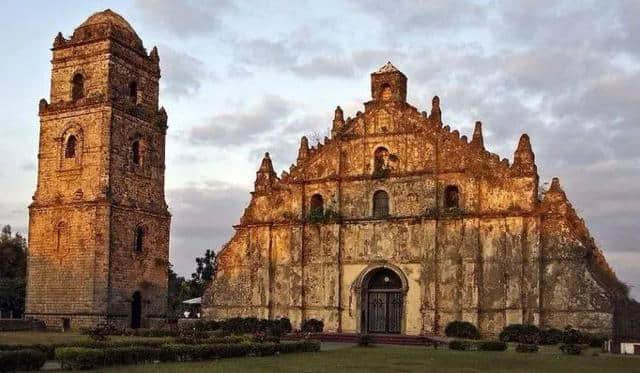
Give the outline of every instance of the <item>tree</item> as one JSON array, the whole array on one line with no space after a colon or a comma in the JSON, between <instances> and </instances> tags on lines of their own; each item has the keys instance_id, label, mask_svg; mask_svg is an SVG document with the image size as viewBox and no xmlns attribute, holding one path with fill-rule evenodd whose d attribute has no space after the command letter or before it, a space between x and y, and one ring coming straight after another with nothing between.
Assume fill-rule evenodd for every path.
<instances>
[{"instance_id":1,"label":"tree","mask_svg":"<svg viewBox=\"0 0 640 373\"><path fill-rule=\"evenodd\" d=\"M175 316L180 316L186 309L182 302L186 300L202 296L208 284L213 278L217 270L215 259L215 253L211 250L207 249L202 257L196 257L196 268L195 272L191 274L191 280L186 280L183 276L178 276L173 270L173 265L169 263L168 272L169 281L168 288L169 310Z\"/></svg>"},{"instance_id":2,"label":"tree","mask_svg":"<svg viewBox=\"0 0 640 373\"><path fill-rule=\"evenodd\" d=\"M15 317L19 317L23 314L24 310L26 279L26 240L18 233L12 235L11 227L7 225L2 228L0 236L0 312L7 314L10 313Z\"/></svg>"}]
</instances>

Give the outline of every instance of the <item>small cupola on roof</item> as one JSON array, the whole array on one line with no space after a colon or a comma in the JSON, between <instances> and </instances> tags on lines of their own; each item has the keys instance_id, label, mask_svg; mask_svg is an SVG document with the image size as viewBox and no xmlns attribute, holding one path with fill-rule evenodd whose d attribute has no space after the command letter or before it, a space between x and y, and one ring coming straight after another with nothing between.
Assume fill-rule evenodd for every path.
<instances>
[{"instance_id":1,"label":"small cupola on roof","mask_svg":"<svg viewBox=\"0 0 640 373\"><path fill-rule=\"evenodd\" d=\"M144 51L143 43L131 25L120 15L110 9L107 9L103 11L95 13L91 16L75 29L71 39L71 43L81 42L98 39L110 38L115 39L127 46L139 51Z\"/></svg>"},{"instance_id":2,"label":"small cupola on roof","mask_svg":"<svg viewBox=\"0 0 640 373\"><path fill-rule=\"evenodd\" d=\"M388 62L375 72L371 73L371 90L373 101L391 101L406 102L407 84L407 77L390 62Z\"/></svg>"}]
</instances>

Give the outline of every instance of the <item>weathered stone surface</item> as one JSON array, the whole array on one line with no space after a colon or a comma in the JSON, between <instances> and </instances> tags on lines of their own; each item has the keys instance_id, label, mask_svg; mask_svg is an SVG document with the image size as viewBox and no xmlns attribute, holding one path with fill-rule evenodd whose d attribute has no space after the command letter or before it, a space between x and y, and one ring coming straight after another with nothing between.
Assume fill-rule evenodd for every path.
<instances>
[{"instance_id":1,"label":"weathered stone surface","mask_svg":"<svg viewBox=\"0 0 640 373\"><path fill-rule=\"evenodd\" d=\"M307 139L302 137L297 163L279 179L267 154L258 171L253 196L232 239L226 244L218 256L219 272L205 294L204 312L207 317L219 319L231 316L289 317L296 326L306 318L322 318L328 331L365 332L367 308L363 303L367 276L378 268L391 268L403 282L402 334L441 333L448 322L461 319L475 323L486 334L496 333L509 323L530 323L561 328L569 325L591 331L610 331L614 300L624 296L624 290L555 179L545 197L539 196L537 167L528 135L521 136L512 164L484 150L481 123L477 123L470 142L441 122L440 98L434 97L429 117L406 103L407 78L390 63L371 75L372 100L365 103L365 111L345 120L338 106L332 125L332 138L310 148ZM374 216L374 194L381 189L389 195L388 215ZM453 186L457 188L457 205L447 206ZM311 204L321 196L323 212L318 215Z\"/></svg>"},{"instance_id":2,"label":"weathered stone surface","mask_svg":"<svg viewBox=\"0 0 640 373\"><path fill-rule=\"evenodd\" d=\"M71 328L92 325L101 320L112 319L124 325L129 323L132 311L131 300L135 291L141 292L143 325L149 319L163 316L166 312L168 251L170 218L164 196L166 112L158 106L159 57L156 48L149 56L132 27L120 16L109 10L93 15L76 29L69 41L60 34L54 40L50 99L40 101L40 136L37 186L30 209L27 301L26 308L27 316L44 320L48 326L59 326L68 318ZM141 250L136 250L136 230L142 228ZM72 135L76 143L72 157L67 152ZM133 154L133 142L138 142L137 160ZM77 76L82 76L82 85L73 84Z\"/></svg>"}]
</instances>

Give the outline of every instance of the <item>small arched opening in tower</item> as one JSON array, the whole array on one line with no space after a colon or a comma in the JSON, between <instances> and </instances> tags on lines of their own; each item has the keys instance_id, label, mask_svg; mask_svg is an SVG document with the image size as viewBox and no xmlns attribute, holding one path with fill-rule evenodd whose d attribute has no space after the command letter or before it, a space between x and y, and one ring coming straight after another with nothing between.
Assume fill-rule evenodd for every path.
<instances>
[{"instance_id":1,"label":"small arched opening in tower","mask_svg":"<svg viewBox=\"0 0 640 373\"><path fill-rule=\"evenodd\" d=\"M386 148L381 146L376 149L374 153L374 173L383 172L386 168L387 170L387 160L389 152Z\"/></svg>"},{"instance_id":2,"label":"small arched opening in tower","mask_svg":"<svg viewBox=\"0 0 640 373\"><path fill-rule=\"evenodd\" d=\"M133 81L129 83L129 85L128 89L129 93L128 92L130 102L134 103L138 103L138 85L136 81Z\"/></svg>"},{"instance_id":3,"label":"small arched opening in tower","mask_svg":"<svg viewBox=\"0 0 640 373\"><path fill-rule=\"evenodd\" d=\"M318 192L311 197L310 206L310 214L312 218L322 218L324 214L324 205L323 198Z\"/></svg>"},{"instance_id":4,"label":"small arched opening in tower","mask_svg":"<svg viewBox=\"0 0 640 373\"><path fill-rule=\"evenodd\" d=\"M131 148L131 156L132 162L136 165L140 165L141 163L141 141L142 140L138 139L132 143Z\"/></svg>"},{"instance_id":5,"label":"small arched opening in tower","mask_svg":"<svg viewBox=\"0 0 640 373\"><path fill-rule=\"evenodd\" d=\"M444 207L448 209L460 208L459 207L459 189L457 186L453 185L449 185L445 188L444 199Z\"/></svg>"},{"instance_id":6,"label":"small arched opening in tower","mask_svg":"<svg viewBox=\"0 0 640 373\"><path fill-rule=\"evenodd\" d=\"M70 159L75 158L76 154L77 143L77 139L75 135L70 135L67 139L65 146L64 157L68 159Z\"/></svg>"},{"instance_id":7,"label":"small arched opening in tower","mask_svg":"<svg viewBox=\"0 0 640 373\"><path fill-rule=\"evenodd\" d=\"M136 228L135 233L134 251L137 253L141 253L143 251L144 243L144 233L145 235L144 228L140 226Z\"/></svg>"},{"instance_id":8,"label":"small arched opening in tower","mask_svg":"<svg viewBox=\"0 0 640 373\"><path fill-rule=\"evenodd\" d=\"M388 193L383 190L379 190L374 193L373 198L373 213L374 217L378 218L387 217L389 214L389 198Z\"/></svg>"},{"instance_id":9,"label":"small arched opening in tower","mask_svg":"<svg viewBox=\"0 0 640 373\"><path fill-rule=\"evenodd\" d=\"M391 99L393 95L393 92L391 87L389 84L385 84L383 85L382 86L381 94L381 98L383 101L387 101Z\"/></svg>"},{"instance_id":10,"label":"small arched opening in tower","mask_svg":"<svg viewBox=\"0 0 640 373\"><path fill-rule=\"evenodd\" d=\"M72 100L76 100L80 99L84 97L84 77L82 74L78 73L76 74L75 74L72 80Z\"/></svg>"}]
</instances>

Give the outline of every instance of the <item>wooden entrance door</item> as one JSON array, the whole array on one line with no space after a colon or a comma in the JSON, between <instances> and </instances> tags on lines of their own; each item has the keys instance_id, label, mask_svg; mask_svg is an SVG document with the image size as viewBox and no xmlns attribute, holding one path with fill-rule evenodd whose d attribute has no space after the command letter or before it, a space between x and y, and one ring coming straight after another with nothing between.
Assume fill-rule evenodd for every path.
<instances>
[{"instance_id":1,"label":"wooden entrance door","mask_svg":"<svg viewBox=\"0 0 640 373\"><path fill-rule=\"evenodd\" d=\"M402 292L370 291L368 297L368 332L373 333L401 333L402 304Z\"/></svg>"},{"instance_id":2,"label":"wooden entrance door","mask_svg":"<svg viewBox=\"0 0 640 373\"><path fill-rule=\"evenodd\" d=\"M398 275L393 271L387 268L382 268L374 273L368 281L367 285L366 302L366 330L370 333L401 333L402 329L403 305L403 299L402 284Z\"/></svg>"}]
</instances>

